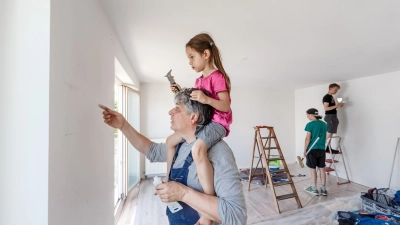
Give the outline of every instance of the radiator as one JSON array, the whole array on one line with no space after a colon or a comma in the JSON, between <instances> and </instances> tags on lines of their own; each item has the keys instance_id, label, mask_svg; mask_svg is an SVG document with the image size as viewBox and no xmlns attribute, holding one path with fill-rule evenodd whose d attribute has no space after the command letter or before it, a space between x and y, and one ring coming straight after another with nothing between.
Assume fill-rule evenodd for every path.
<instances>
[{"instance_id":1,"label":"radiator","mask_svg":"<svg viewBox=\"0 0 400 225\"><path fill-rule=\"evenodd\" d=\"M160 175L165 176L167 169L167 164L166 162L162 163L158 162L152 163L146 158L145 167L145 175L147 176L151 176ZM164 143L166 142L166 138L159 138L157 139L149 139L152 141L156 143Z\"/></svg>"}]
</instances>

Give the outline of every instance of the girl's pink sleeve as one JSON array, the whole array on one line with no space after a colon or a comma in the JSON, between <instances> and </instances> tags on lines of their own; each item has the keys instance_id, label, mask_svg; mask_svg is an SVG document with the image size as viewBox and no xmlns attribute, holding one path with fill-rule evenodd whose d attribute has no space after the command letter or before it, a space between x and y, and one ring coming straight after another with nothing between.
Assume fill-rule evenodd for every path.
<instances>
[{"instance_id":1,"label":"girl's pink sleeve","mask_svg":"<svg viewBox=\"0 0 400 225\"><path fill-rule=\"evenodd\" d=\"M224 74L218 74L218 75L213 77L216 79L213 79L213 88L215 92L216 93L224 91L228 91L226 81L223 75Z\"/></svg>"}]
</instances>

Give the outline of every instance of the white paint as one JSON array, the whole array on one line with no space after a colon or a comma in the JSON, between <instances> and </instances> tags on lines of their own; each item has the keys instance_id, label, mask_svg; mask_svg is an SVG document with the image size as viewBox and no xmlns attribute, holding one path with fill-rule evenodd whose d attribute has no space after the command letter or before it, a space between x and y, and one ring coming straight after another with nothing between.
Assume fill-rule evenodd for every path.
<instances>
[{"instance_id":1,"label":"white paint","mask_svg":"<svg viewBox=\"0 0 400 225\"><path fill-rule=\"evenodd\" d=\"M35 224L48 225L48 200L49 114L49 78L50 18L50 0L33 1L23 0L7 0L0 3L0 28L1 32L0 43L0 125L0 224L11 224L16 225Z\"/></svg>"},{"instance_id":2,"label":"white paint","mask_svg":"<svg viewBox=\"0 0 400 225\"><path fill-rule=\"evenodd\" d=\"M113 202L114 182L114 142L113 129L103 123L101 111L98 107L99 103L112 108L114 104L114 83L115 73L114 62L116 57L135 85L140 85L122 49L104 10L100 2L96 0L82 1L72 0L70 1L52 1L51 8L51 24L50 75L50 119L49 192L49 224L65 225L70 224L85 224L108 225L114 223L114 206Z\"/></svg>"},{"instance_id":3,"label":"white paint","mask_svg":"<svg viewBox=\"0 0 400 225\"><path fill-rule=\"evenodd\" d=\"M400 10L400 1L386 0L371 0L309 1L304 0L274 1L254 0L250 1L226 0L215 1L211 0L193 1L174 0L170 1L157 0L145 1L101 0L131 61L137 72L141 82L156 83L164 82L164 72L173 69L178 79L192 83L191 77L192 72L184 51L185 45L193 36L201 32L210 32L221 51L225 68L230 74L233 86L252 86L276 88L305 88L336 81L342 81L400 70Z\"/></svg>"},{"instance_id":4,"label":"white paint","mask_svg":"<svg viewBox=\"0 0 400 225\"><path fill-rule=\"evenodd\" d=\"M265 125L274 126L281 148L288 163L295 163L295 147L293 141L295 137L294 122L294 91L263 89L233 87L231 95L232 100L233 122L230 135L224 139L230 146L235 156L237 164L240 168L250 168L254 136L254 131L253 127L257 125ZM142 83L142 132L146 137L157 138L168 137L172 132L170 129L170 118L167 112L174 107L173 99L173 95L169 89L168 84L150 84Z\"/></svg>"},{"instance_id":5,"label":"white paint","mask_svg":"<svg viewBox=\"0 0 400 225\"><path fill-rule=\"evenodd\" d=\"M346 103L344 107L338 110L338 117L340 121L338 135L343 137L342 144L351 180L358 183L371 187L387 187L389 179L397 139L400 135L399 127L400 109L398 98L400 95L400 89L397 87L400 82L400 72L394 72L392 73L384 74L340 82L341 88L335 97L343 97ZM304 127L308 121L305 115L305 111L309 108L313 107L324 113L322 102L322 97L327 93L329 84L309 88L296 90L295 104L296 120L296 153L300 155L303 150L305 134ZM392 187L400 187L400 156L397 156L393 176ZM344 171L342 167L339 167L339 176L344 178Z\"/></svg>"}]
</instances>

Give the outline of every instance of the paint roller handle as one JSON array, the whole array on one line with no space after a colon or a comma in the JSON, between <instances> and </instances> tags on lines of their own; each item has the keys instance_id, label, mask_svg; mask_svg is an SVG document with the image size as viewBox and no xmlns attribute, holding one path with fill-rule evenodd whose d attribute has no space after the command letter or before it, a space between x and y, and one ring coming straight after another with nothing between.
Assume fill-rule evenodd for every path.
<instances>
[{"instance_id":1,"label":"paint roller handle","mask_svg":"<svg viewBox=\"0 0 400 225\"><path fill-rule=\"evenodd\" d=\"M313 146L314 148L314 146L320 138L322 135L323 134L319 134L319 136L317 138L309 148L307 152L306 153L307 156L308 154L312 148Z\"/></svg>"}]
</instances>

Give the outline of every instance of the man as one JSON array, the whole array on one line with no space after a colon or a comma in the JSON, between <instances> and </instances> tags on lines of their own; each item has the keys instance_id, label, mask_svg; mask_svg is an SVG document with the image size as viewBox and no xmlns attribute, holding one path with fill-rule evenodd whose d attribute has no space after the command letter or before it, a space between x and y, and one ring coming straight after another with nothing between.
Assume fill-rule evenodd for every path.
<instances>
[{"instance_id":1,"label":"man","mask_svg":"<svg viewBox=\"0 0 400 225\"><path fill-rule=\"evenodd\" d=\"M326 136L327 140L337 133L337 129L339 124L339 121L337 115L337 108L339 108L343 107L343 103L341 102L336 105L336 104L335 100L333 96L337 93L340 88L339 84L333 83L329 85L329 89L327 94L323 97L323 102L325 113L324 121L327 123L328 127L328 132Z\"/></svg>"},{"instance_id":2,"label":"man","mask_svg":"<svg viewBox=\"0 0 400 225\"><path fill-rule=\"evenodd\" d=\"M170 224L198 224L199 213L203 216L214 222L213 224L221 223L224 224L246 224L247 218L247 213L243 191L237 166L232 152L228 145L222 140L208 150L208 157L211 162L214 169L214 184L217 197L204 194L197 175L197 171L191 155L192 146L196 139L195 135L196 129L201 129L201 125L205 125L211 121L214 109L210 106L190 99L191 92L199 89L192 88L185 89L175 95L175 100L176 106L168 112L171 117L171 129L181 135L185 140L177 146L177 150L169 178L170 182L160 184L156 186L156 191L162 202L173 202L178 201L182 205L183 209L172 214L167 207L167 214ZM125 119L122 115L105 107L101 106L104 109L103 114L104 122L114 128L120 129L134 147L148 158L152 162L166 162L166 147L164 143L158 144L154 143L136 131Z\"/></svg>"},{"instance_id":3,"label":"man","mask_svg":"<svg viewBox=\"0 0 400 225\"><path fill-rule=\"evenodd\" d=\"M317 177L316 168L319 168L321 183L322 183L321 190L321 195L327 196L326 184L325 163L325 142L327 129L327 125L322 121L319 120L323 117L319 116L318 109L312 108L306 111L307 118L311 121L306 125L305 130L307 133L305 141L304 150L304 155L306 158L306 164L310 169L312 180L312 186L308 187L304 189L305 191L318 196L319 194L317 187ZM308 149L309 151L307 155Z\"/></svg>"}]
</instances>

